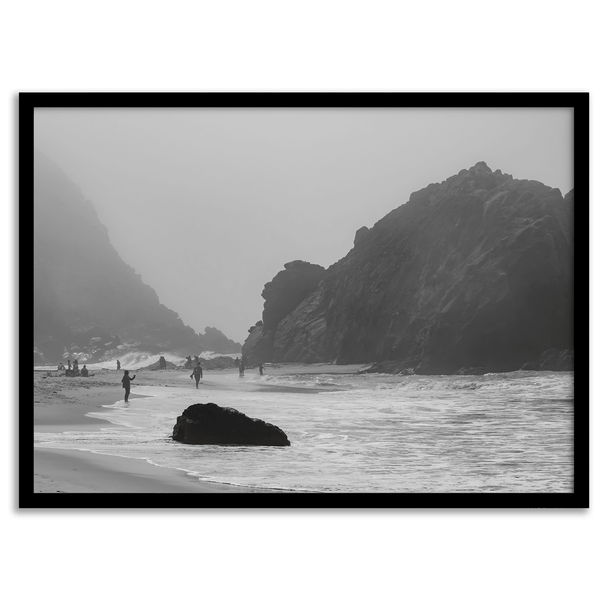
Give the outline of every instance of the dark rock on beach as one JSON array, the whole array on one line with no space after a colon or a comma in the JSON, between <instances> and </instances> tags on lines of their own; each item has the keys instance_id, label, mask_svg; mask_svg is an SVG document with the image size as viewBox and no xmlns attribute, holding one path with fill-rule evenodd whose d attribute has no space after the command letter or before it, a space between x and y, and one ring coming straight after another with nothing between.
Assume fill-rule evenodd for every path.
<instances>
[{"instance_id":1,"label":"dark rock on beach","mask_svg":"<svg viewBox=\"0 0 600 600\"><path fill-rule=\"evenodd\" d=\"M440 183L432 184L410 196L409 200L369 228L358 229L351 252L327 269L317 287L291 310L292 302L282 304L270 320L266 302L263 331L254 330L243 347L250 353L265 343L265 360L351 364L377 362L372 371L398 373L410 368L422 375L451 374L467 367L471 372L493 372L517 370L527 361L536 361L547 348L573 349L573 190L563 198L560 191L537 181L517 180L480 162ZM277 297L284 297L287 279L279 278Z\"/></svg>"},{"instance_id":2,"label":"dark rock on beach","mask_svg":"<svg viewBox=\"0 0 600 600\"><path fill-rule=\"evenodd\" d=\"M289 446L290 442L284 432L276 426L258 419L251 418L233 408L221 407L213 403L195 404L187 408L178 418L173 430L172 439L186 444L209 445L249 445L272 446Z\"/></svg>"},{"instance_id":3,"label":"dark rock on beach","mask_svg":"<svg viewBox=\"0 0 600 600\"><path fill-rule=\"evenodd\" d=\"M201 359L201 365L203 369L208 370L230 369L235 367L235 361L232 357L226 356L219 356L209 359Z\"/></svg>"}]
</instances>

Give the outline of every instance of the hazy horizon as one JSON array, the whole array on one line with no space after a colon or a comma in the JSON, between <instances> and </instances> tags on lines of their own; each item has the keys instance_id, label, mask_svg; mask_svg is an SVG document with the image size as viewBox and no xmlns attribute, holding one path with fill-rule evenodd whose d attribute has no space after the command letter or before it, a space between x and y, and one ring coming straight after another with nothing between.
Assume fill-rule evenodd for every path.
<instances>
[{"instance_id":1,"label":"hazy horizon","mask_svg":"<svg viewBox=\"0 0 600 600\"><path fill-rule=\"evenodd\" d=\"M356 230L365 225L369 227L409 199L410 193L445 179L481 161L516 178L537 180L564 193L573 188L573 111L567 109L35 109L34 145L54 161L92 202L117 252L157 293L162 303L179 314L183 322L202 334L206 326L219 328L230 339L243 343L249 327L262 317L262 289L289 261L301 259L328 267L351 250Z\"/></svg>"}]
</instances>

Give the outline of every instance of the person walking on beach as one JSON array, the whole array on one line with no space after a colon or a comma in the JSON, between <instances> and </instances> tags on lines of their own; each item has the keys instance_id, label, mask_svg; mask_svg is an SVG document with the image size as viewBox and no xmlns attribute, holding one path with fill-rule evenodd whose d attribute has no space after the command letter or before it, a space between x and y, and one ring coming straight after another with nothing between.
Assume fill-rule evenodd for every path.
<instances>
[{"instance_id":1,"label":"person walking on beach","mask_svg":"<svg viewBox=\"0 0 600 600\"><path fill-rule=\"evenodd\" d=\"M121 367L121 364L119 360L115 361L117 362L117 371L120 371Z\"/></svg>"},{"instance_id":2,"label":"person walking on beach","mask_svg":"<svg viewBox=\"0 0 600 600\"><path fill-rule=\"evenodd\" d=\"M122 385L124 389L125 387L125 392L124 401L128 403L128 398L130 394L130 387L131 383L130 382L134 380L136 376L134 374L134 376L130 378L129 375L129 371L125 369L124 374L124 375L122 379Z\"/></svg>"},{"instance_id":3,"label":"person walking on beach","mask_svg":"<svg viewBox=\"0 0 600 600\"><path fill-rule=\"evenodd\" d=\"M203 376L203 371L199 363L194 369L190 378L195 378L196 384L196 388L198 389L199 382L200 380Z\"/></svg>"}]
</instances>

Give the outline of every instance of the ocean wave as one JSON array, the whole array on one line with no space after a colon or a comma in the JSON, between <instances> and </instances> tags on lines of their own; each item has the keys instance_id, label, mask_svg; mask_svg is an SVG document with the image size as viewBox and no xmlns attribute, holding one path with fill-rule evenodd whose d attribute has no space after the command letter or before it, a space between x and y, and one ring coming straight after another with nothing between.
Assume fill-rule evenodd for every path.
<instances>
[{"instance_id":1,"label":"ocean wave","mask_svg":"<svg viewBox=\"0 0 600 600\"><path fill-rule=\"evenodd\" d=\"M121 364L121 369L129 369L134 370L147 367L157 362L162 355L165 360L179 366L185 365L186 358L171 352L155 353L150 353L131 350L119 356L115 356L109 360L98 362L87 362L82 359L78 359L79 366L81 367L85 364L95 370L102 369L107 369L112 370L116 369L116 361L119 360ZM211 351L204 351L198 355L201 359L208 360L222 356L234 358L241 357L241 354L224 354ZM34 370L41 371L56 370L58 365L52 365L34 366ZM63 364L67 364L66 359Z\"/></svg>"}]
</instances>

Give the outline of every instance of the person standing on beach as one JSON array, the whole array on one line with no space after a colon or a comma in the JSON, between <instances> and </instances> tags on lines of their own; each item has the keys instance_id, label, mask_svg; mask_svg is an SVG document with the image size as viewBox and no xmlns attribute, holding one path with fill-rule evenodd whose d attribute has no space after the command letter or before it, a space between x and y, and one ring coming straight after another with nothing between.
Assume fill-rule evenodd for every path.
<instances>
[{"instance_id":1,"label":"person standing on beach","mask_svg":"<svg viewBox=\"0 0 600 600\"><path fill-rule=\"evenodd\" d=\"M259 372L260 376L262 376L264 372L264 369L263 364L260 364L259 367Z\"/></svg>"},{"instance_id":2,"label":"person standing on beach","mask_svg":"<svg viewBox=\"0 0 600 600\"><path fill-rule=\"evenodd\" d=\"M120 371L121 367L121 364L119 360L117 360L117 371Z\"/></svg>"},{"instance_id":3,"label":"person standing on beach","mask_svg":"<svg viewBox=\"0 0 600 600\"><path fill-rule=\"evenodd\" d=\"M190 378L195 378L196 384L196 388L198 389L199 382L200 380L203 376L203 372L201 367L199 363L194 369L192 375L190 375Z\"/></svg>"},{"instance_id":4,"label":"person standing on beach","mask_svg":"<svg viewBox=\"0 0 600 600\"><path fill-rule=\"evenodd\" d=\"M162 356L161 355L159 359L160 369L162 370L166 370L167 366L166 365L166 361L164 357Z\"/></svg>"},{"instance_id":5,"label":"person standing on beach","mask_svg":"<svg viewBox=\"0 0 600 600\"><path fill-rule=\"evenodd\" d=\"M244 376L245 366L244 362L243 360L239 362L239 376L242 377Z\"/></svg>"},{"instance_id":6,"label":"person standing on beach","mask_svg":"<svg viewBox=\"0 0 600 600\"><path fill-rule=\"evenodd\" d=\"M130 387L131 383L130 382L134 380L136 376L134 374L134 376L130 378L129 375L129 371L125 369L124 374L124 375L122 379L122 385L124 389L125 387L125 392L124 401L128 403L128 398L130 394Z\"/></svg>"}]
</instances>

